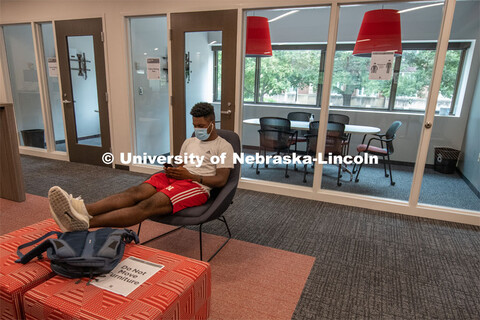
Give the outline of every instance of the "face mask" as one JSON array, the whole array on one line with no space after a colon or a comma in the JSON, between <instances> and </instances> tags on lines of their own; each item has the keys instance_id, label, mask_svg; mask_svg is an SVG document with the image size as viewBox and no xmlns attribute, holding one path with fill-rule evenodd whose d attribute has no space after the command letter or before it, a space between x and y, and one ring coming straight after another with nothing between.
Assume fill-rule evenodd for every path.
<instances>
[{"instance_id":1,"label":"face mask","mask_svg":"<svg viewBox=\"0 0 480 320\"><path fill-rule=\"evenodd\" d=\"M195 137L202 141L203 141L207 140L210 136L211 132L209 133L208 134L208 129L210 126L210 125L206 128L195 128ZM212 124L211 122L210 124Z\"/></svg>"}]
</instances>

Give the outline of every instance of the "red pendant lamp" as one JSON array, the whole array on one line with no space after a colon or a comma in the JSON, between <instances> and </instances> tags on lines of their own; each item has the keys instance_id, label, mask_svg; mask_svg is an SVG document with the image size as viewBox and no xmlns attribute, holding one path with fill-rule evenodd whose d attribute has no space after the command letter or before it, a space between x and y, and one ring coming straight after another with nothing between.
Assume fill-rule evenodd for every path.
<instances>
[{"instance_id":1,"label":"red pendant lamp","mask_svg":"<svg viewBox=\"0 0 480 320\"><path fill-rule=\"evenodd\" d=\"M400 15L397 10L389 9L381 9L366 12L363 19L354 49L353 56L370 57L372 52L377 52L394 51L396 56L402 55L401 32L401 28Z\"/></svg>"},{"instance_id":2,"label":"red pendant lamp","mask_svg":"<svg viewBox=\"0 0 480 320\"><path fill-rule=\"evenodd\" d=\"M268 19L264 17L253 16L249 16L247 19L246 51L246 57L268 57L272 56L272 51Z\"/></svg>"}]
</instances>

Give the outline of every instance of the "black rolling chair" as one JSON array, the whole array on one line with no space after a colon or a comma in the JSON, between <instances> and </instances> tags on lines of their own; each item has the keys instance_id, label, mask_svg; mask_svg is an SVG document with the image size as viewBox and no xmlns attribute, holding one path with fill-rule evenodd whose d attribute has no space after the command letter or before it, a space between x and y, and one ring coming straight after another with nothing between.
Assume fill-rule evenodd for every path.
<instances>
[{"instance_id":1,"label":"black rolling chair","mask_svg":"<svg viewBox=\"0 0 480 320\"><path fill-rule=\"evenodd\" d=\"M284 153L291 154L291 145L295 145L295 153L297 150L297 143L298 131L291 131L290 120L284 118L274 117L262 117L260 120L260 130L258 130L260 139L259 153L263 152L265 158L267 150L276 152L277 154ZM288 164L286 164L285 177L288 178ZM257 162L256 170L256 174L260 174L259 165ZM266 169L268 166L265 162Z\"/></svg>"},{"instance_id":2,"label":"black rolling chair","mask_svg":"<svg viewBox=\"0 0 480 320\"><path fill-rule=\"evenodd\" d=\"M288 113L287 118L291 121L309 121L312 114L311 113L303 112L292 112ZM298 142L306 142L306 140L305 135L309 132L305 130L300 130L298 134L297 141Z\"/></svg>"},{"instance_id":3,"label":"black rolling chair","mask_svg":"<svg viewBox=\"0 0 480 320\"><path fill-rule=\"evenodd\" d=\"M342 155L343 147L342 143L345 126L344 124L336 123L327 123L327 131L325 147L324 157L326 157L330 154L335 155ZM310 155L317 156L317 146L318 132L319 122L315 121L310 123L310 127L309 134L306 135L307 139L307 154ZM341 186L340 178L341 176L342 165L343 164L339 163L337 178L337 185ZM304 165L304 177L303 182L306 183L307 165Z\"/></svg>"},{"instance_id":4,"label":"black rolling chair","mask_svg":"<svg viewBox=\"0 0 480 320\"><path fill-rule=\"evenodd\" d=\"M221 246L207 261L211 261L215 256L227 243L231 238L231 233L226 220L223 214L232 202L236 191L240 175L240 163L236 163L231 171L226 185L221 188L211 190L210 197L206 203L200 206L193 207L182 210L172 215L151 217L150 220L170 225L179 226L179 227L142 243L144 244L162 237L188 225L199 225L200 247L200 260L203 260L202 243L202 225L213 220L220 220L225 224L228 234L228 238ZM234 132L226 130L217 129L217 133L231 144L235 153L240 154L240 140L238 135ZM141 222L137 233L140 234Z\"/></svg>"},{"instance_id":5,"label":"black rolling chair","mask_svg":"<svg viewBox=\"0 0 480 320\"><path fill-rule=\"evenodd\" d=\"M391 185L393 186L396 184L393 180L390 159L390 155L394 153L393 140L395 139L397 131L402 124L403 123L399 121L394 121L385 134L376 134L375 137L370 138L367 144L364 144L365 136L361 144L357 146L358 154L365 152L369 154L378 156L383 158L385 177L390 177ZM359 176L363 163L361 163L356 176L355 182L359 182ZM380 147L371 145L372 141L380 141ZM385 156L387 159L389 170L389 174L387 174Z\"/></svg>"},{"instance_id":6,"label":"black rolling chair","mask_svg":"<svg viewBox=\"0 0 480 320\"><path fill-rule=\"evenodd\" d=\"M349 124L349 117L345 115L341 114L329 113L328 122L340 123L345 125ZM343 155L345 156L349 154L349 147L351 135L347 133L344 133L343 140L342 145L343 143Z\"/></svg>"}]
</instances>

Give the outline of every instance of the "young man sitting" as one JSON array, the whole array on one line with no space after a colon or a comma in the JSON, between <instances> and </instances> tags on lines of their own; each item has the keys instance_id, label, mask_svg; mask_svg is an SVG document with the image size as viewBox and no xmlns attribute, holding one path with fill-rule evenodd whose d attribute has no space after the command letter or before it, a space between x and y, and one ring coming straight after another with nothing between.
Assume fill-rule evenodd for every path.
<instances>
[{"instance_id":1,"label":"young man sitting","mask_svg":"<svg viewBox=\"0 0 480 320\"><path fill-rule=\"evenodd\" d=\"M203 159L201 164L197 161L189 161L176 167L164 167L164 172L155 174L143 183L137 186L132 187L123 192L113 195L91 204L86 204L79 198L74 198L56 185L50 189L48 196L52 215L63 232L83 230L99 227L126 227L134 225L154 215L161 215L174 214L183 209L204 204L208 200L210 189L223 187L227 181L231 170L234 166L233 161L233 149L231 144L217 134L215 126L215 116L213 106L208 103L197 103L191 110L195 132L195 136L184 141L180 152L181 156L188 155L190 159ZM213 164L210 160L213 155L226 159L218 164Z\"/></svg>"}]
</instances>

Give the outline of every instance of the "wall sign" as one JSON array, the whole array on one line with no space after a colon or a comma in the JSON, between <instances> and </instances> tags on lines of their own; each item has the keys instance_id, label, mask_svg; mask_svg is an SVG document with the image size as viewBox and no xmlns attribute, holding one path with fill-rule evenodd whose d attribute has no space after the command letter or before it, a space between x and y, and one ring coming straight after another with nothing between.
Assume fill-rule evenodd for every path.
<instances>
[{"instance_id":1,"label":"wall sign","mask_svg":"<svg viewBox=\"0 0 480 320\"><path fill-rule=\"evenodd\" d=\"M150 80L160 80L160 58L147 58L147 79Z\"/></svg>"},{"instance_id":2,"label":"wall sign","mask_svg":"<svg viewBox=\"0 0 480 320\"><path fill-rule=\"evenodd\" d=\"M47 58L49 74L49 77L58 77L58 68L57 61L56 57L51 57Z\"/></svg>"},{"instance_id":3,"label":"wall sign","mask_svg":"<svg viewBox=\"0 0 480 320\"><path fill-rule=\"evenodd\" d=\"M369 80L390 80L393 72L394 60L394 52L393 51L389 52L372 52L371 57Z\"/></svg>"}]
</instances>

